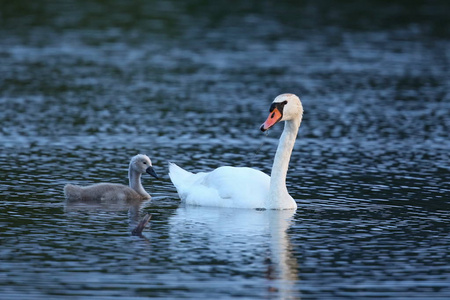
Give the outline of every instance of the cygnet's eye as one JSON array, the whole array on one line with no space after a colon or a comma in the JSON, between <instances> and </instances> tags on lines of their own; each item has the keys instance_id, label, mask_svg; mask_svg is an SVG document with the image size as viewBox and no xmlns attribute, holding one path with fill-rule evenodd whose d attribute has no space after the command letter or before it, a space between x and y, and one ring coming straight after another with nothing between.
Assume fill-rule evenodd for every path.
<instances>
[{"instance_id":1,"label":"cygnet's eye","mask_svg":"<svg viewBox=\"0 0 450 300\"><path fill-rule=\"evenodd\" d=\"M148 164L145 162L143 162L143 164Z\"/></svg>"}]
</instances>

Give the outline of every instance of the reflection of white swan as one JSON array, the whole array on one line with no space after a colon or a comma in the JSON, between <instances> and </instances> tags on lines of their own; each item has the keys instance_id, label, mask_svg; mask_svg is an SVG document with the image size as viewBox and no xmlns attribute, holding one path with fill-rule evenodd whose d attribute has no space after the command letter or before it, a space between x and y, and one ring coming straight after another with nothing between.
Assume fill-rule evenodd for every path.
<instances>
[{"instance_id":1,"label":"reflection of white swan","mask_svg":"<svg viewBox=\"0 0 450 300\"><path fill-rule=\"evenodd\" d=\"M123 201L140 200L150 199L150 195L144 189L141 182L141 174L146 173L158 178L152 166L151 160L148 156L141 154L132 157L129 166L129 187L121 184L101 183L85 187L69 184L64 187L64 192L68 202L80 201L83 202L90 202L95 201L105 203L105 204Z\"/></svg>"},{"instance_id":2,"label":"reflection of white swan","mask_svg":"<svg viewBox=\"0 0 450 300\"><path fill-rule=\"evenodd\" d=\"M286 187L286 177L290 158L302 118L303 108L300 99L292 94L282 94L275 98L270 109L270 115L261 127L261 131L265 131L280 121L285 121L285 127L279 142L272 169L271 177L255 169L239 167L221 167L210 172L193 174L171 163L169 167L169 175L179 194L180 198L188 204L194 205L245 208L290 209L296 209L297 205L295 201L289 194Z\"/></svg>"},{"instance_id":3,"label":"reflection of white swan","mask_svg":"<svg viewBox=\"0 0 450 300\"><path fill-rule=\"evenodd\" d=\"M247 210L227 208L219 209L204 207L183 205L177 209L175 214L169 218L169 232L171 244L171 259L182 265L209 265L213 264L224 265L229 272L237 274L254 274L267 284L265 287L268 292L275 291L284 299L292 299L298 297L298 268L296 260L293 255L289 238L286 232L293 220L294 210ZM242 286L254 283L255 278L251 278L246 282L242 275L237 275ZM263 271L260 275L254 272Z\"/></svg>"}]
</instances>

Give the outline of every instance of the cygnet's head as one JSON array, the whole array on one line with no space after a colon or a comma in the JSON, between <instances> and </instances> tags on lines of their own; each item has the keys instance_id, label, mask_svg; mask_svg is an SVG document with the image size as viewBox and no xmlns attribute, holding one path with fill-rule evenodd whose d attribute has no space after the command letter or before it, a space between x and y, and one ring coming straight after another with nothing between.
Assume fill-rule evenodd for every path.
<instances>
[{"instance_id":1,"label":"cygnet's head","mask_svg":"<svg viewBox=\"0 0 450 300\"><path fill-rule=\"evenodd\" d=\"M268 117L265 122L261 125L260 130L264 132L280 121L286 121L300 118L303 114L303 109L302 104L299 98L294 94L281 94L275 98L270 107L270 113Z\"/></svg>"},{"instance_id":2,"label":"cygnet's head","mask_svg":"<svg viewBox=\"0 0 450 300\"><path fill-rule=\"evenodd\" d=\"M156 178L159 178L153 168L150 158L146 155L142 154L139 154L131 158L130 164L130 168L142 174L147 173L151 175Z\"/></svg>"}]
</instances>

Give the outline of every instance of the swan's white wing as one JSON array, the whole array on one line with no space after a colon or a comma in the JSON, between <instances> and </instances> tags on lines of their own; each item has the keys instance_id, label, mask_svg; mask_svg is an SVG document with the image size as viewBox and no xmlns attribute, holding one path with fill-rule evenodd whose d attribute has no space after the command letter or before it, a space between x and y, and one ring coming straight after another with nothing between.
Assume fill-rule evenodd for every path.
<instances>
[{"instance_id":1,"label":"swan's white wing","mask_svg":"<svg viewBox=\"0 0 450 300\"><path fill-rule=\"evenodd\" d=\"M270 177L262 172L250 168L232 167L221 167L208 173L200 173L194 174L186 171L171 163L169 175L176 188L182 200L191 205L211 206L245 208L262 208L266 206L266 200L268 195L270 182Z\"/></svg>"}]
</instances>

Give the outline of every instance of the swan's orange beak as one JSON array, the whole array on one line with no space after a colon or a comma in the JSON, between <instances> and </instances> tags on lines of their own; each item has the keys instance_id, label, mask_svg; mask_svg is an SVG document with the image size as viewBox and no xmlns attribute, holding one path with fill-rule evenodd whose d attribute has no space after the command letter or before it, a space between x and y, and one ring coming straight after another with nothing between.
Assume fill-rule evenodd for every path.
<instances>
[{"instance_id":1,"label":"swan's orange beak","mask_svg":"<svg viewBox=\"0 0 450 300\"><path fill-rule=\"evenodd\" d=\"M280 121L282 117L282 113L277 109L279 108L274 108L270 113L268 117L265 122L261 125L260 130L264 132L270 128L279 121Z\"/></svg>"}]
</instances>

